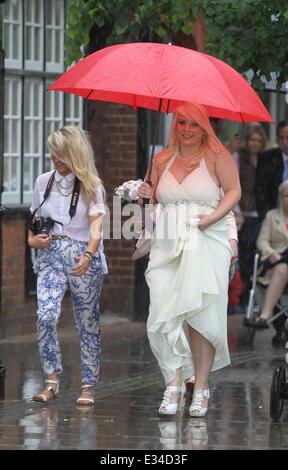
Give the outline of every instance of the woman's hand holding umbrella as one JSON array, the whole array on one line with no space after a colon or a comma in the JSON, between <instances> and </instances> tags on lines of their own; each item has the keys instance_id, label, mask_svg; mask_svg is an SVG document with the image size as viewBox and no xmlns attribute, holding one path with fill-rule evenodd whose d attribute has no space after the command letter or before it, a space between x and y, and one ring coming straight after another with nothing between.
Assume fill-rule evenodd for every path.
<instances>
[{"instance_id":1,"label":"woman's hand holding umbrella","mask_svg":"<svg viewBox=\"0 0 288 470\"><path fill-rule=\"evenodd\" d=\"M143 199L151 199L153 195L153 188L149 183L145 182L143 182L139 187L138 192L139 196Z\"/></svg>"}]
</instances>

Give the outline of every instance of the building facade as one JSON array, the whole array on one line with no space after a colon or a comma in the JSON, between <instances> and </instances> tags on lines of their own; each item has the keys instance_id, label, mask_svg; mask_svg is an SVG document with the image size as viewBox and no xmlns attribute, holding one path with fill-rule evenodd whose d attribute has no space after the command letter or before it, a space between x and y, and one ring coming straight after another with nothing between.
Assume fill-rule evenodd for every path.
<instances>
[{"instance_id":1,"label":"building facade","mask_svg":"<svg viewBox=\"0 0 288 470\"><path fill-rule=\"evenodd\" d=\"M34 331L36 300L36 278L31 267L35 254L26 244L29 210L35 181L38 175L52 168L50 157L46 144L48 135L57 128L70 124L77 125L91 131L97 166L107 191L107 201L112 211L112 197L114 188L125 180L135 178L137 165L137 114L125 107L103 104L86 106L86 116L84 125L84 105L82 99L73 95L47 91L48 86L64 71L64 52L66 13L70 2L61 0L7 0L1 5L1 29L2 45L5 55L4 101L2 134L3 138L2 173L2 204L6 209L5 213L1 212L1 294L0 337ZM134 241L112 240L107 242L106 250L110 273L104 281L102 300L102 312L110 311L127 316L133 316L135 266L131 260L134 245ZM68 297L65 301L65 324L74 321Z\"/></svg>"}]
</instances>

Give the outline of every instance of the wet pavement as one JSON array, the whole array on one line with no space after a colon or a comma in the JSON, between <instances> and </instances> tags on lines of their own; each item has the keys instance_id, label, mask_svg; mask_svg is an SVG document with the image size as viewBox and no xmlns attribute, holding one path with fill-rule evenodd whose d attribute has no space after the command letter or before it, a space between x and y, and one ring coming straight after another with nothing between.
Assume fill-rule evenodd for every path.
<instances>
[{"instance_id":1,"label":"wet pavement","mask_svg":"<svg viewBox=\"0 0 288 470\"><path fill-rule=\"evenodd\" d=\"M140 450L271 449L288 449L288 403L284 403L284 410L280 422L272 422L269 415L270 386L274 367L284 362L284 349L276 349L271 346L272 330L257 333L253 348L243 347L242 338L243 331L241 314L228 317L230 346L232 365L211 374L210 383L211 398L207 417L203 419L189 418L188 407L174 417L160 417L157 412L163 394L163 382L155 360L150 351L145 332L145 325L141 323L130 323L125 319L103 316L102 329L102 376L97 390L95 406L89 409L77 409L75 403L80 389L79 350L78 342L74 329L61 329L60 334L64 371L61 381L61 398L44 404L31 402L30 397L41 388L43 379L39 361L37 345L34 334L0 341L0 359L7 368L5 401L0 402L0 449L73 449Z\"/></svg>"}]
</instances>

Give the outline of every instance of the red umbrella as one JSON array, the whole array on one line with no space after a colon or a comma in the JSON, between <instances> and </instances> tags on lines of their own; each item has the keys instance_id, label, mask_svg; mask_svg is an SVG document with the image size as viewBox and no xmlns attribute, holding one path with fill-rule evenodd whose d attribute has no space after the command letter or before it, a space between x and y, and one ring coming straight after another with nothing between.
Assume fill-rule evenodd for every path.
<instances>
[{"instance_id":1,"label":"red umbrella","mask_svg":"<svg viewBox=\"0 0 288 470\"><path fill-rule=\"evenodd\" d=\"M249 121L260 121L273 122L271 117L253 89L241 75L227 64L209 55L178 46L156 43L126 43L105 48L88 56L72 67L50 86L49 90L63 91L81 96L86 99L107 101L168 112L173 112L182 102L194 102L205 106L210 116L242 122Z\"/></svg>"},{"instance_id":2,"label":"red umbrella","mask_svg":"<svg viewBox=\"0 0 288 470\"><path fill-rule=\"evenodd\" d=\"M167 112L172 112L181 104L185 102L193 102L206 106L209 116L243 122L248 121L260 121L273 122L272 118L253 89L241 75L226 63L206 54L169 44L153 43L126 43L102 49L88 56L72 67L50 86L48 90L62 91L78 95L86 99L106 101ZM156 126L152 150L149 162L148 183L150 180L159 122L159 112Z\"/></svg>"}]
</instances>

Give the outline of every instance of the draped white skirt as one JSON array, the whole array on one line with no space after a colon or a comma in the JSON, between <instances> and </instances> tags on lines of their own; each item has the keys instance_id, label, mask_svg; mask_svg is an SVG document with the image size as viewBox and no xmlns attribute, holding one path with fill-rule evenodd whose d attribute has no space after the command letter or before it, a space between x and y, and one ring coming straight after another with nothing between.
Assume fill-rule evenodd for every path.
<instances>
[{"instance_id":1,"label":"draped white skirt","mask_svg":"<svg viewBox=\"0 0 288 470\"><path fill-rule=\"evenodd\" d=\"M186 211L181 214L181 207L173 204L167 204L158 218L151 245L150 260L145 275L150 291L150 305L147 326L148 337L152 351L158 361L166 384L172 381L178 368L182 368L182 376L183 380L190 378L194 373L193 359L185 332L185 326L186 322L205 337L215 347L215 359L211 370L217 370L229 364L230 360L227 338L227 311L229 270L231 258L231 250L227 235L226 219L224 218L202 231L198 230L195 214L199 212L199 207L192 206L188 217ZM201 208L201 212L212 212L212 208ZM169 236L167 236L167 221L169 217Z\"/></svg>"}]
</instances>

